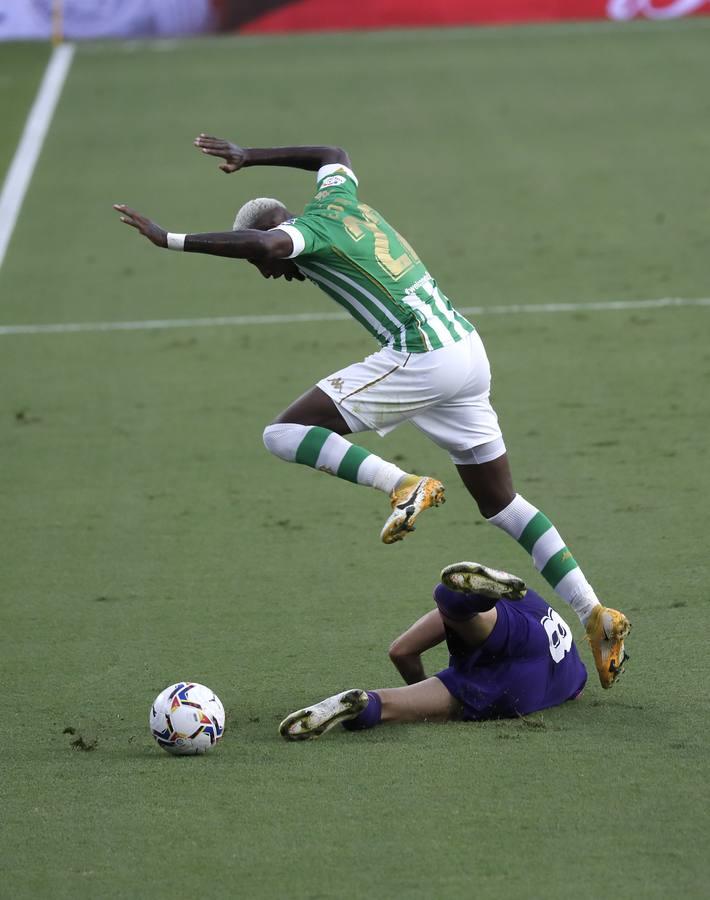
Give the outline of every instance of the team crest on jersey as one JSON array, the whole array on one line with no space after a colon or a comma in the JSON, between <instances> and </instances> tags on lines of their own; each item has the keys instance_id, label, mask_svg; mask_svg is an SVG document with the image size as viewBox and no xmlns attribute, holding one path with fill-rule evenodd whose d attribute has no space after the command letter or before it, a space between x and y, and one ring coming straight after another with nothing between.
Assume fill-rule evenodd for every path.
<instances>
[{"instance_id":1,"label":"team crest on jersey","mask_svg":"<svg viewBox=\"0 0 710 900\"><path fill-rule=\"evenodd\" d=\"M346 177L339 175L333 175L325 178L321 184L322 188L340 185L344 184L346 181Z\"/></svg>"}]
</instances>

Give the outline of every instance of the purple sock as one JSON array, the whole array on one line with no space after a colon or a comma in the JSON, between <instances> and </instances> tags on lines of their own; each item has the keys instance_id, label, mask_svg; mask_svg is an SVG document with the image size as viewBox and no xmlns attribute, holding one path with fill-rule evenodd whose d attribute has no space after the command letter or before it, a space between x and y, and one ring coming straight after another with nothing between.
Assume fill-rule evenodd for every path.
<instances>
[{"instance_id":1,"label":"purple sock","mask_svg":"<svg viewBox=\"0 0 710 900\"><path fill-rule=\"evenodd\" d=\"M382 700L376 692L366 691L369 699L368 704L362 712L354 718L342 722L343 727L348 730L361 730L371 728L380 723L381 719Z\"/></svg>"},{"instance_id":2,"label":"purple sock","mask_svg":"<svg viewBox=\"0 0 710 900\"><path fill-rule=\"evenodd\" d=\"M498 601L475 593L463 593L449 589L440 582L434 590L434 600L441 613L449 619L462 621L470 618L478 613L492 609Z\"/></svg>"}]
</instances>

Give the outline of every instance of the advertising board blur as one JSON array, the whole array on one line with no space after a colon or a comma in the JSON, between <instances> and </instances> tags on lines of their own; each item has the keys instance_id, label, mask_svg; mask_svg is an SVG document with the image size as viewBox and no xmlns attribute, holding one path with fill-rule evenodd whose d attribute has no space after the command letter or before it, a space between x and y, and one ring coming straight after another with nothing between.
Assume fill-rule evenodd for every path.
<instances>
[{"instance_id":1,"label":"advertising board blur","mask_svg":"<svg viewBox=\"0 0 710 900\"><path fill-rule=\"evenodd\" d=\"M360 0L356 3L327 0L0 0L0 40L47 39L53 35L73 40L104 38L164 37L219 32L269 33L274 32L481 25L608 19L618 21L641 19L664 20L688 16L710 15L710 0L424 0Z\"/></svg>"}]
</instances>

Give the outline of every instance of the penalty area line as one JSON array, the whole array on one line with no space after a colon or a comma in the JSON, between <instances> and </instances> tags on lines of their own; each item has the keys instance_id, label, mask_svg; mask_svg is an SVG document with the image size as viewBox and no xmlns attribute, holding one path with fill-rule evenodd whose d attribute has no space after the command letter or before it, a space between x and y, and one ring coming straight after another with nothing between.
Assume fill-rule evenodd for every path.
<instances>
[{"instance_id":1,"label":"penalty area line","mask_svg":"<svg viewBox=\"0 0 710 900\"><path fill-rule=\"evenodd\" d=\"M38 324L0 325L0 336L43 334L82 333L96 333L122 331L148 331L187 328L207 328L259 326L350 320L351 316L345 312L304 312L289 314L254 315L176 319ZM658 299L607 301L572 303L517 304L482 307L460 307L459 312L474 316L501 315L573 313L596 311L625 311L662 309L684 307L710 307L710 298L656 298Z\"/></svg>"},{"instance_id":2,"label":"penalty area line","mask_svg":"<svg viewBox=\"0 0 710 900\"><path fill-rule=\"evenodd\" d=\"M22 135L7 173L0 195L0 268L3 263L25 195L29 185L66 78L74 55L74 45L63 44L54 48L32 107L28 115Z\"/></svg>"}]
</instances>

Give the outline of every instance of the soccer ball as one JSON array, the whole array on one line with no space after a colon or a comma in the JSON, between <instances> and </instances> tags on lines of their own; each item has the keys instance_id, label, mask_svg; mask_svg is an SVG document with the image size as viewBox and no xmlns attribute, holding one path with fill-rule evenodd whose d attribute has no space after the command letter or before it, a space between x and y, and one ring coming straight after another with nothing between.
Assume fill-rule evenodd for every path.
<instances>
[{"instance_id":1,"label":"soccer ball","mask_svg":"<svg viewBox=\"0 0 710 900\"><path fill-rule=\"evenodd\" d=\"M212 749L223 736L225 724L225 715L222 703L212 690L201 684L189 682L179 682L168 687L157 696L151 707L149 721L151 732L157 743L168 752L177 755L191 755L202 754Z\"/></svg>"}]
</instances>

